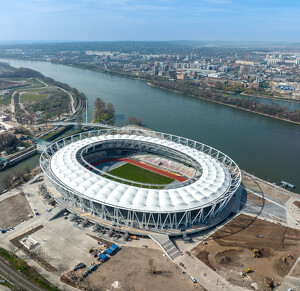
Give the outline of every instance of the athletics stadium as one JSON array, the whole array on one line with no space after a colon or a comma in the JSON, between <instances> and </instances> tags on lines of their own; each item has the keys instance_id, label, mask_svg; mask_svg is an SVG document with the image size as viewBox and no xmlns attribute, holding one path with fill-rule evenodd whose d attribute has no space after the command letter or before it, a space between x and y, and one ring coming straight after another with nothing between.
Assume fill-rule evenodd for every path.
<instances>
[{"instance_id":1,"label":"athletics stadium","mask_svg":"<svg viewBox=\"0 0 300 291\"><path fill-rule=\"evenodd\" d=\"M180 235L182 231L197 231L219 223L232 213L238 211L241 197L241 173L239 168L233 160L225 154L205 144L182 137L170 134L152 131L137 127L124 127L90 131L63 138L49 145L40 157L40 166L44 173L45 181L51 188L55 188L56 195L73 209L77 209L105 224L109 223L113 225L124 226L131 229L133 233L140 230L167 233L171 235Z\"/></svg>"}]
</instances>

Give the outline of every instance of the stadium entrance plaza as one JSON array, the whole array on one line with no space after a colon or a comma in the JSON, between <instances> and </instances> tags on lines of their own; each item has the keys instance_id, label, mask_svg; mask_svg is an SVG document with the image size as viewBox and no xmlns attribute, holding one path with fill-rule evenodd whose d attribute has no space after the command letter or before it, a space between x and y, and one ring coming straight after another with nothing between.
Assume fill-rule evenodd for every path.
<instances>
[{"instance_id":1,"label":"stadium entrance plaza","mask_svg":"<svg viewBox=\"0 0 300 291\"><path fill-rule=\"evenodd\" d=\"M32 184L28 183L22 187L32 211L36 208L40 214L19 224L0 238L0 245L6 249L10 248L10 240L25 233L36 226L43 225L43 228L30 235L40 244L35 248L42 250L45 260L58 270L55 272L49 272L26 255L20 249L16 254L25 259L31 265L35 266L40 273L47 279L54 284L63 288L63 283L58 279L61 275L74 268L77 263L82 262L89 265L93 259L89 253L89 249L93 246L97 247L97 241L87 234L97 236L97 233L92 232L92 227L82 228L74 226L74 222L64 219L62 215L50 221L49 220L53 215L53 210L50 212L46 211L51 208L42 201L43 198L37 194L40 181ZM248 195L248 201L243 211L255 217L270 221L286 220L287 224L295 228L300 228L294 223L300 220L300 212L292 202L296 200L297 195L290 194L284 191L280 192L261 181L257 180L260 187L264 189L266 203L263 209L254 200L255 195ZM209 231L193 235L191 244L183 244L183 238L171 239L183 254L175 260L176 264L184 263L187 275L195 277L207 290L242 290L242 288L231 285L225 278L221 276L211 269L205 264L192 255L186 254L186 250L190 251L202 241L231 220L229 219L216 228ZM162 252L159 246L151 240L147 238L126 242L121 238L116 244L125 247L137 247L147 252L146 245L148 249L157 250L158 254L157 260L168 261L171 265L173 264ZM298 280L289 275L282 284L280 288L282 290L286 287L294 288L300 284ZM244 184L252 191L257 191L257 185L251 179L244 177ZM18 194L18 190L13 190L0 196L0 201L4 201L7 198ZM187 287L190 286L190 281L187 276ZM67 286L67 290L73 290L72 286ZM109 240L108 236L104 236L105 240ZM101 269L105 268L105 263ZM115 256L121 256L121 253ZM287 212L285 217L285 209Z\"/></svg>"}]
</instances>

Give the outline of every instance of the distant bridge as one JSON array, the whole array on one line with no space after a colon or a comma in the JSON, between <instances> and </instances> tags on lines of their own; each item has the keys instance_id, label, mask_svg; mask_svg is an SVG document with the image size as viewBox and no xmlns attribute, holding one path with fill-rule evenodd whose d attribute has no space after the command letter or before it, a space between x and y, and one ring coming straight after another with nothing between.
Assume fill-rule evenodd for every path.
<instances>
[{"instance_id":1,"label":"distant bridge","mask_svg":"<svg viewBox=\"0 0 300 291\"><path fill-rule=\"evenodd\" d=\"M76 125L85 126L98 127L110 129L114 128L118 128L115 126L109 125L101 123L96 123L72 122L52 122L48 124L54 126L63 126ZM36 127L44 126L47 124L43 123L45 124L40 124L34 126Z\"/></svg>"}]
</instances>

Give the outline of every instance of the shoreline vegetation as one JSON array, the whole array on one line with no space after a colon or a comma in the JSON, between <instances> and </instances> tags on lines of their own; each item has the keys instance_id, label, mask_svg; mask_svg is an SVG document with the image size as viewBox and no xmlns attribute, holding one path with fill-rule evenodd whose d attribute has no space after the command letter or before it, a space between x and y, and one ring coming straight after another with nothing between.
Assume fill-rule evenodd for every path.
<instances>
[{"instance_id":1,"label":"shoreline vegetation","mask_svg":"<svg viewBox=\"0 0 300 291\"><path fill-rule=\"evenodd\" d=\"M140 76L136 76L120 72L102 69L89 64L75 63L51 61L52 63L65 65L110 74L133 79L145 81L147 85L192 97L216 103L234 108L243 110L265 116L299 125L300 125L300 110L295 110L291 112L284 107L276 104L277 100L294 102L291 100L285 100L270 96L249 94L242 92L238 92L242 95L257 98L265 98L274 99L274 104L270 105L257 102L259 101L243 98L225 96L232 92L222 91L211 88L211 90L200 88L192 84L188 81L180 81L178 82L170 81L161 77L151 76L144 76L144 78Z\"/></svg>"},{"instance_id":2,"label":"shoreline vegetation","mask_svg":"<svg viewBox=\"0 0 300 291\"><path fill-rule=\"evenodd\" d=\"M36 111L45 111L45 123L52 115L60 117L63 113L68 112L75 116L81 113L85 108L85 103L86 97L84 93L80 92L75 88L70 86L67 84L45 76L41 73L35 70L28 68L15 68L4 62L0 61L0 67L3 69L0 73L0 79L29 79L36 80L44 85L44 89L48 88L52 86L61 90L61 92L56 92L40 100L31 99L34 97L32 92L29 99L31 105L25 108L32 114ZM15 92L18 100L16 103L16 113L21 114L24 110L19 107L19 93L20 88L29 89L31 88L27 84L21 86L13 87L8 96L10 99ZM34 86L32 90L43 89ZM75 110L72 112L72 105ZM65 98L69 95L70 99Z\"/></svg>"},{"instance_id":3,"label":"shoreline vegetation","mask_svg":"<svg viewBox=\"0 0 300 291\"><path fill-rule=\"evenodd\" d=\"M51 63L58 64L105 73L122 77L138 80L146 81L147 84L157 88L166 90L192 97L216 103L234 108L239 109L284 121L299 125L300 123L300 110L295 110L291 112L283 106L276 104L276 101L294 102L294 100L279 98L272 96L266 96L263 94L256 94L239 91L240 94L249 97L270 99L274 100L274 104L270 105L259 103L258 100L254 100L243 98L226 96L227 94L238 93L229 91L219 90L215 88L202 88L195 85L188 81L181 81L175 82L161 77L148 75L142 76L138 76L118 71L104 69L93 64L83 63L77 63L66 61L58 61L52 60Z\"/></svg>"},{"instance_id":4,"label":"shoreline vegetation","mask_svg":"<svg viewBox=\"0 0 300 291\"><path fill-rule=\"evenodd\" d=\"M47 97L41 99L39 98L32 99L28 106L19 107L20 98L15 104L15 113L10 114L15 118L11 120L15 126L14 131L9 131L1 134L0 147L0 151L8 154L1 162L0 167L0 171L4 174L0 181L0 193L6 190L20 186L25 183L30 179L32 173L27 166L20 170L16 170L12 175L4 172L10 167L10 162L5 160L19 157L27 152L37 140L45 140L50 141L70 128L64 128L56 127L41 133L41 130L33 131L25 126L33 126L35 114L39 110L43 113L37 121L36 125L43 121L47 124L50 118L60 118L64 114L72 114L67 118L70 120L74 119L78 116L80 116L86 105L86 96L74 88L65 83L60 82L45 76L39 72L28 68L15 68L4 62L0 62L0 80L2 85L8 84L10 91L3 100L9 99L8 101L12 99L15 94L18 98L19 90L26 92L34 92L29 98L36 97L35 92L39 93L43 90L52 90ZM6 108L10 106L10 102L4 102L1 104ZM12 166L17 164L28 158L26 157L12 164ZM24 147L21 151L17 150L18 145ZM37 148L33 146L33 151ZM22 135L17 137L15 135Z\"/></svg>"},{"instance_id":5,"label":"shoreline vegetation","mask_svg":"<svg viewBox=\"0 0 300 291\"><path fill-rule=\"evenodd\" d=\"M283 121L289 122L295 124L300 125L300 121L294 121L267 114L255 111L237 106L235 105L227 104L214 100L212 100L197 96L188 94L185 94L185 95L196 98L204 100L210 102L212 102L223 105L238 109L253 113L268 117L269 117ZM175 90L169 89L162 87L156 86L152 84L149 82L147 82L147 85L157 88L167 90L176 93L183 94L182 92ZM248 94L247 96L249 96Z\"/></svg>"}]
</instances>

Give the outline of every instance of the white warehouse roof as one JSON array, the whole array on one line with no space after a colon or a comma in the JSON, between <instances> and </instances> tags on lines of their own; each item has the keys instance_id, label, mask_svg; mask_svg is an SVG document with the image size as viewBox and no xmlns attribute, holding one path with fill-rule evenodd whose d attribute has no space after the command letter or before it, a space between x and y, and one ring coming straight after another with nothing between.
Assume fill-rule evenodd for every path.
<instances>
[{"instance_id":1,"label":"white warehouse roof","mask_svg":"<svg viewBox=\"0 0 300 291\"><path fill-rule=\"evenodd\" d=\"M226 194L231 182L230 174L223 164L210 155L185 145L164 139L140 135L134 135L117 134L113 135L102 135L83 139L67 145L60 149L52 156L51 163L51 170L54 176L58 179L71 190L76 192L86 198L102 204L108 205L119 208L144 212L174 212L189 210L193 208L202 208L205 204L210 203ZM82 148L92 143L110 140L121 140L119 139L128 140L150 142L153 144L162 145L181 152L195 160L202 167L202 174L199 179L191 184L173 189L151 189L135 187L114 181L94 173L83 166L77 161L76 154Z\"/></svg>"}]
</instances>

